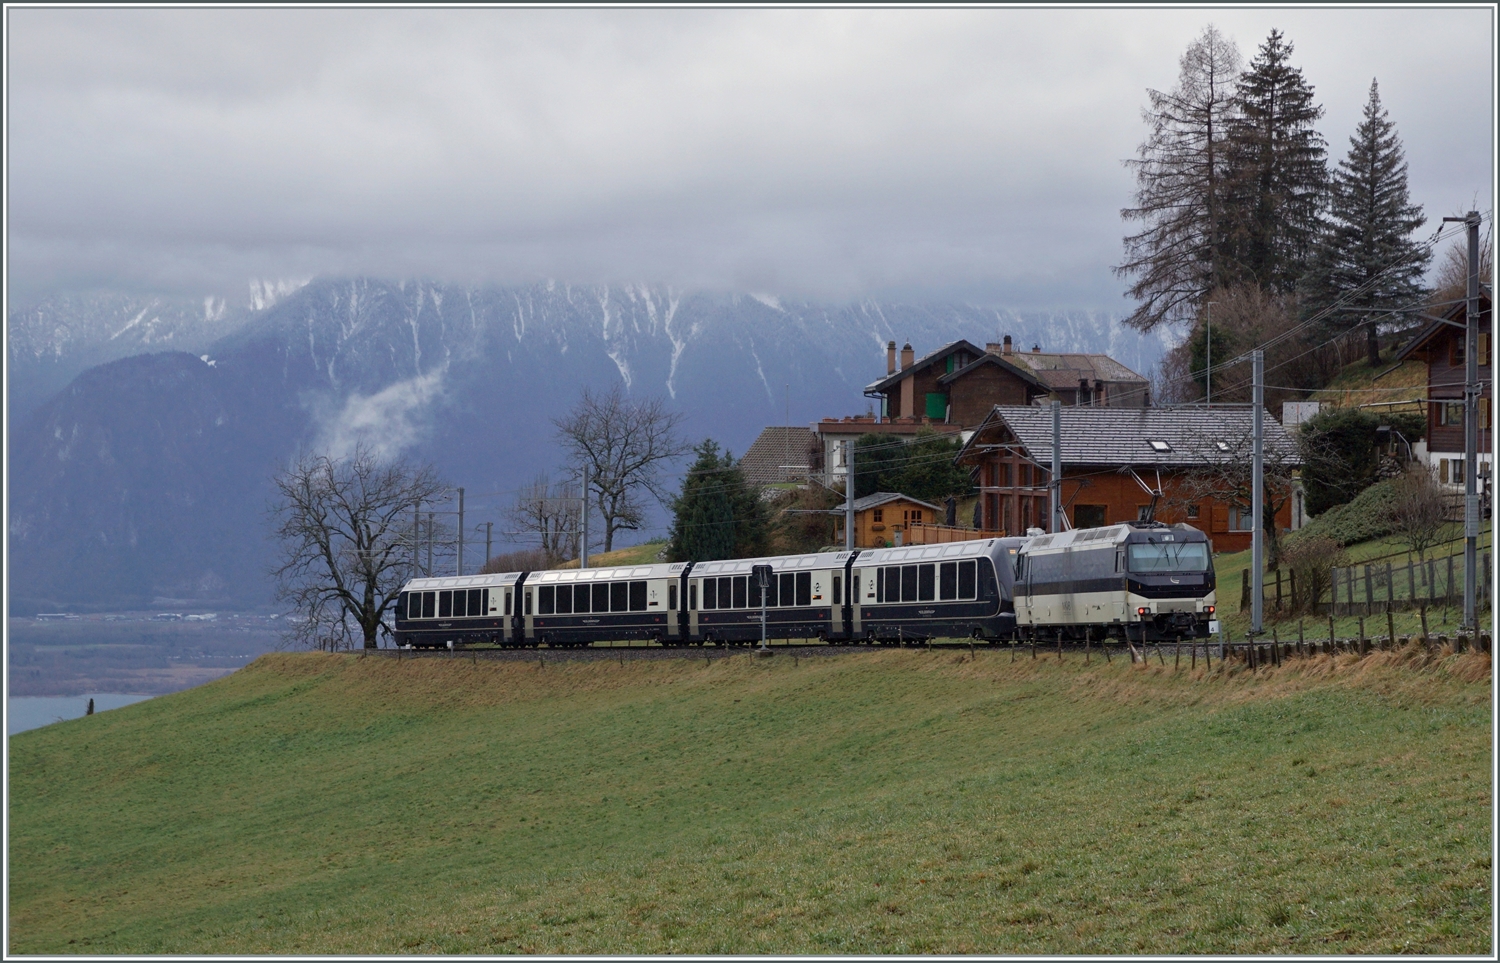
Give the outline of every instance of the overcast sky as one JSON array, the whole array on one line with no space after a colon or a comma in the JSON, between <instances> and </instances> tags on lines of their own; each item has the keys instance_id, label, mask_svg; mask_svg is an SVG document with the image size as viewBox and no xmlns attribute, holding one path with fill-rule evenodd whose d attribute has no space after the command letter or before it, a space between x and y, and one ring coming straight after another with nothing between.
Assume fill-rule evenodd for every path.
<instances>
[{"instance_id":1,"label":"overcast sky","mask_svg":"<svg viewBox=\"0 0 1500 963\"><path fill-rule=\"evenodd\" d=\"M1431 218L1493 204L1494 26L1490 9L844 10L198 10L20 9L8 8L8 239L12 306L51 289L108 287L246 296L248 279L354 273L507 282L550 277L578 282L635 280L835 299L894 294L977 298L1018 307L1129 308L1109 268L1121 257L1120 208L1129 204L1134 180L1121 164L1141 143L1146 87L1171 88L1183 49L1211 21L1237 43L1247 63L1272 27L1283 29L1326 114L1320 126L1335 161L1345 155L1373 76L1405 143L1413 195Z\"/></svg>"}]
</instances>

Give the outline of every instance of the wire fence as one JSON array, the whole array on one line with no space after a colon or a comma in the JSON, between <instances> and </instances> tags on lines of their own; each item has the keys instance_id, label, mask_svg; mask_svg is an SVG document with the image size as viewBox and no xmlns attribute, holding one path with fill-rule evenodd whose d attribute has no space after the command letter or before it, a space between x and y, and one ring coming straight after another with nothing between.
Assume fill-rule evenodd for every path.
<instances>
[{"instance_id":1,"label":"wire fence","mask_svg":"<svg viewBox=\"0 0 1500 963\"><path fill-rule=\"evenodd\" d=\"M1462 551L1422 558L1409 554L1403 559L1393 557L1329 569L1326 580L1315 586L1299 585L1296 571L1279 569L1267 574L1263 582L1263 611L1276 613L1307 612L1335 615L1371 615L1389 609L1395 611L1462 604L1464 600L1464 556ZM1484 608L1493 596L1491 548L1487 546L1477 554L1476 608ZM1252 588L1249 569L1243 571L1240 611L1249 611Z\"/></svg>"}]
</instances>

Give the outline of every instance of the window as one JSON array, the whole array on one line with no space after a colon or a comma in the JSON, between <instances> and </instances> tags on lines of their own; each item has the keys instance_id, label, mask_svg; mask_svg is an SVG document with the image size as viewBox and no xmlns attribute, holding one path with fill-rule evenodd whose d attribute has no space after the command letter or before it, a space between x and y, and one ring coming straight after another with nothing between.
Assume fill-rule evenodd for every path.
<instances>
[{"instance_id":1,"label":"window","mask_svg":"<svg viewBox=\"0 0 1500 963\"><path fill-rule=\"evenodd\" d=\"M526 590L524 598L524 615L529 617L532 613L532 600L533 594L531 590Z\"/></svg>"},{"instance_id":2,"label":"window","mask_svg":"<svg viewBox=\"0 0 1500 963\"><path fill-rule=\"evenodd\" d=\"M832 599L835 604L842 604L843 600L841 594L842 583L841 576L834 576L832 586Z\"/></svg>"},{"instance_id":3,"label":"window","mask_svg":"<svg viewBox=\"0 0 1500 963\"><path fill-rule=\"evenodd\" d=\"M1029 487L1031 482L1030 475L1030 465L1023 463L1018 466L1018 487Z\"/></svg>"},{"instance_id":4,"label":"window","mask_svg":"<svg viewBox=\"0 0 1500 963\"><path fill-rule=\"evenodd\" d=\"M782 577L773 574L769 577L767 587L765 592L766 596L766 603L767 607L774 607L778 605L778 599L780 594L778 590Z\"/></svg>"},{"instance_id":5,"label":"window","mask_svg":"<svg viewBox=\"0 0 1500 963\"><path fill-rule=\"evenodd\" d=\"M877 508L873 510L873 522L878 523L883 523L883 509Z\"/></svg>"},{"instance_id":6,"label":"window","mask_svg":"<svg viewBox=\"0 0 1500 963\"><path fill-rule=\"evenodd\" d=\"M555 607L555 589L551 586L544 586L538 589L538 614L545 615L553 614Z\"/></svg>"},{"instance_id":7,"label":"window","mask_svg":"<svg viewBox=\"0 0 1500 963\"><path fill-rule=\"evenodd\" d=\"M1244 532L1250 532L1254 530L1253 519L1249 506L1231 505L1229 509L1229 531Z\"/></svg>"},{"instance_id":8,"label":"window","mask_svg":"<svg viewBox=\"0 0 1500 963\"><path fill-rule=\"evenodd\" d=\"M468 611L470 617L482 616L487 614L488 604L488 589L469 589Z\"/></svg>"},{"instance_id":9,"label":"window","mask_svg":"<svg viewBox=\"0 0 1500 963\"><path fill-rule=\"evenodd\" d=\"M674 582L668 584L668 608L675 611L678 607L678 585Z\"/></svg>"},{"instance_id":10,"label":"window","mask_svg":"<svg viewBox=\"0 0 1500 963\"><path fill-rule=\"evenodd\" d=\"M718 578L718 607L722 609L732 608L733 578L725 576Z\"/></svg>"},{"instance_id":11,"label":"window","mask_svg":"<svg viewBox=\"0 0 1500 963\"><path fill-rule=\"evenodd\" d=\"M616 612L628 611L628 582L613 582L608 584L609 596L609 611Z\"/></svg>"},{"instance_id":12,"label":"window","mask_svg":"<svg viewBox=\"0 0 1500 963\"><path fill-rule=\"evenodd\" d=\"M1082 529L1103 527L1106 523L1106 506L1100 505L1076 505L1073 510L1074 518L1074 527Z\"/></svg>"},{"instance_id":13,"label":"window","mask_svg":"<svg viewBox=\"0 0 1500 963\"><path fill-rule=\"evenodd\" d=\"M452 591L442 591L438 593L439 598L438 603L438 618L448 618L452 617Z\"/></svg>"},{"instance_id":14,"label":"window","mask_svg":"<svg viewBox=\"0 0 1500 963\"><path fill-rule=\"evenodd\" d=\"M1158 439L1147 439L1148 445L1156 452L1168 452L1172 450L1171 446L1167 441Z\"/></svg>"},{"instance_id":15,"label":"window","mask_svg":"<svg viewBox=\"0 0 1500 963\"><path fill-rule=\"evenodd\" d=\"M807 606L811 604L811 573L807 572L796 573L795 581L796 585L795 593L796 605L801 606Z\"/></svg>"},{"instance_id":16,"label":"window","mask_svg":"<svg viewBox=\"0 0 1500 963\"><path fill-rule=\"evenodd\" d=\"M1012 465L1009 463L1005 463L1000 466L1001 476L1000 487L1012 487Z\"/></svg>"},{"instance_id":17,"label":"window","mask_svg":"<svg viewBox=\"0 0 1500 963\"><path fill-rule=\"evenodd\" d=\"M1465 480L1465 461L1459 458L1451 459L1452 463L1450 474L1452 484L1459 485L1464 484Z\"/></svg>"},{"instance_id":18,"label":"window","mask_svg":"<svg viewBox=\"0 0 1500 963\"><path fill-rule=\"evenodd\" d=\"M511 614L512 602L512 591L506 590L504 598L504 614L508 616Z\"/></svg>"},{"instance_id":19,"label":"window","mask_svg":"<svg viewBox=\"0 0 1500 963\"><path fill-rule=\"evenodd\" d=\"M780 605L789 607L795 605L795 573L784 573L779 576L779 593Z\"/></svg>"},{"instance_id":20,"label":"window","mask_svg":"<svg viewBox=\"0 0 1500 963\"><path fill-rule=\"evenodd\" d=\"M1217 449L1222 452L1230 452L1230 446L1228 442L1223 440L1215 440L1214 444Z\"/></svg>"},{"instance_id":21,"label":"window","mask_svg":"<svg viewBox=\"0 0 1500 963\"><path fill-rule=\"evenodd\" d=\"M958 580L958 598L963 599L975 598L976 592L976 560L966 560L959 563Z\"/></svg>"},{"instance_id":22,"label":"window","mask_svg":"<svg viewBox=\"0 0 1500 963\"><path fill-rule=\"evenodd\" d=\"M939 567L939 599L947 601L957 598L957 562L944 562Z\"/></svg>"},{"instance_id":23,"label":"window","mask_svg":"<svg viewBox=\"0 0 1500 963\"><path fill-rule=\"evenodd\" d=\"M747 576L735 576L732 583L733 601L733 608L743 608L747 607Z\"/></svg>"},{"instance_id":24,"label":"window","mask_svg":"<svg viewBox=\"0 0 1500 963\"><path fill-rule=\"evenodd\" d=\"M628 583L629 599L629 610L633 612L645 611L648 606L648 583L644 581L632 581Z\"/></svg>"},{"instance_id":25,"label":"window","mask_svg":"<svg viewBox=\"0 0 1500 963\"><path fill-rule=\"evenodd\" d=\"M918 565L906 565L901 567L901 601L915 601L917 597Z\"/></svg>"},{"instance_id":26,"label":"window","mask_svg":"<svg viewBox=\"0 0 1500 963\"><path fill-rule=\"evenodd\" d=\"M1200 518L1200 505L1196 503L1186 506L1186 517L1192 520L1196 520Z\"/></svg>"},{"instance_id":27,"label":"window","mask_svg":"<svg viewBox=\"0 0 1500 963\"><path fill-rule=\"evenodd\" d=\"M697 583L695 582L689 584L689 594L688 601L690 610L697 610L698 606L698 601L697 597L698 587Z\"/></svg>"},{"instance_id":28,"label":"window","mask_svg":"<svg viewBox=\"0 0 1500 963\"><path fill-rule=\"evenodd\" d=\"M567 585L563 585L558 587L556 595L556 612L559 614L571 614L573 608L574 590L574 586Z\"/></svg>"},{"instance_id":29,"label":"window","mask_svg":"<svg viewBox=\"0 0 1500 963\"><path fill-rule=\"evenodd\" d=\"M1133 544L1128 546L1128 570L1135 573L1202 572L1208 571L1208 550L1205 542Z\"/></svg>"},{"instance_id":30,"label":"window","mask_svg":"<svg viewBox=\"0 0 1500 963\"><path fill-rule=\"evenodd\" d=\"M590 602L592 591L592 586L585 584L573 586L573 612L579 614L588 614L591 610Z\"/></svg>"},{"instance_id":31,"label":"window","mask_svg":"<svg viewBox=\"0 0 1500 963\"><path fill-rule=\"evenodd\" d=\"M918 567L918 601L933 601L935 597L935 564L923 564Z\"/></svg>"},{"instance_id":32,"label":"window","mask_svg":"<svg viewBox=\"0 0 1500 963\"><path fill-rule=\"evenodd\" d=\"M1452 367L1460 367L1464 366L1466 361L1465 348L1465 335L1452 335L1450 345L1450 363Z\"/></svg>"},{"instance_id":33,"label":"window","mask_svg":"<svg viewBox=\"0 0 1500 963\"><path fill-rule=\"evenodd\" d=\"M1439 403L1438 418L1438 425L1463 427L1463 405L1462 401Z\"/></svg>"}]
</instances>

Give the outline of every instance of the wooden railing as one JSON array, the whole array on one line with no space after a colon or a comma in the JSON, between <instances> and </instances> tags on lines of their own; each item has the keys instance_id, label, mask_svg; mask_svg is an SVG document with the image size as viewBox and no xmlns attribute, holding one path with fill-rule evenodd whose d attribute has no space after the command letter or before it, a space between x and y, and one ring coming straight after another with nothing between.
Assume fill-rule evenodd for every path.
<instances>
[{"instance_id":1,"label":"wooden railing","mask_svg":"<svg viewBox=\"0 0 1500 963\"><path fill-rule=\"evenodd\" d=\"M964 528L926 523L913 523L907 526L903 534L903 544L908 545L936 544L1006 537L1005 530L991 530Z\"/></svg>"}]
</instances>

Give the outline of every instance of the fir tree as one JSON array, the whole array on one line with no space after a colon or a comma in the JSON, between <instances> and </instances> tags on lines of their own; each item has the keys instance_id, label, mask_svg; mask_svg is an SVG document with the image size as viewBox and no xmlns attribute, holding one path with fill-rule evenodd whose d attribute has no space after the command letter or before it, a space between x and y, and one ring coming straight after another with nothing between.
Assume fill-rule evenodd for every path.
<instances>
[{"instance_id":1,"label":"fir tree","mask_svg":"<svg viewBox=\"0 0 1500 963\"><path fill-rule=\"evenodd\" d=\"M720 455L718 445L710 439L694 448L697 457L683 483L681 494L673 500L674 521L669 537L668 558L674 561L703 561L764 555L769 549L769 513L757 487L749 484L730 453Z\"/></svg>"},{"instance_id":2,"label":"fir tree","mask_svg":"<svg viewBox=\"0 0 1500 963\"><path fill-rule=\"evenodd\" d=\"M1347 331L1364 324L1370 365L1379 365L1378 324L1384 312L1411 306L1423 295L1422 281L1431 258L1431 251L1411 237L1426 221L1421 206L1410 203L1405 156L1400 140L1379 99L1378 82L1372 81L1362 123L1350 140L1352 148L1331 176L1329 223L1304 282L1304 305L1306 314L1333 307L1324 324L1331 331Z\"/></svg>"},{"instance_id":3,"label":"fir tree","mask_svg":"<svg viewBox=\"0 0 1500 963\"><path fill-rule=\"evenodd\" d=\"M1295 291L1319 236L1327 180L1325 140L1313 126L1324 110L1313 102L1314 90L1288 61L1294 46L1274 29L1236 85L1236 108L1228 139L1230 173L1227 187L1232 265L1222 273L1228 282L1257 284L1279 294Z\"/></svg>"},{"instance_id":4,"label":"fir tree","mask_svg":"<svg viewBox=\"0 0 1500 963\"><path fill-rule=\"evenodd\" d=\"M1148 89L1149 106L1142 113L1151 133L1139 148L1138 157L1125 163L1137 172L1136 206L1120 211L1124 220L1144 222L1141 232L1124 238L1125 261L1113 269L1117 275L1137 278L1127 295L1139 303L1125 323L1143 331L1193 316L1206 292L1227 281L1223 274L1227 233L1224 203L1226 166L1225 145L1236 79L1240 76L1241 58L1235 45L1210 24L1182 55L1178 85L1170 92Z\"/></svg>"}]
</instances>

